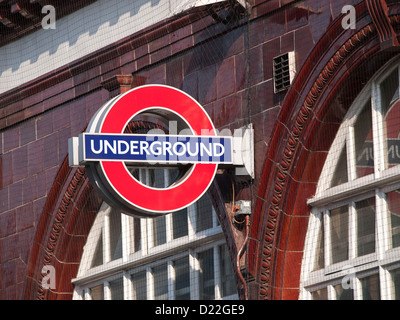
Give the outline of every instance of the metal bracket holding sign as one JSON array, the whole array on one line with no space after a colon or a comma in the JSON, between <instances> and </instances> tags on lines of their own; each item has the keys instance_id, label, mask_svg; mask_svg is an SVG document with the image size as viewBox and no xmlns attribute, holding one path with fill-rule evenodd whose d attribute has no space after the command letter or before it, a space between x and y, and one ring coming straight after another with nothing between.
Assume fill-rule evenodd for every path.
<instances>
[{"instance_id":1,"label":"metal bracket holding sign","mask_svg":"<svg viewBox=\"0 0 400 320\"><path fill-rule=\"evenodd\" d=\"M87 130L78 137L74 137L69 140L69 162L72 167L85 166L87 174L93 186L106 202L126 213L143 217L156 216L178 211L194 203L207 191L213 180L219 165L235 167L238 174L254 178L254 151L252 126L236 130L234 136L219 136L209 116L199 103L182 91L168 86L156 85L146 85L132 90L111 100L99 109L89 124ZM169 187L160 189L144 185L133 176L127 168L127 164L150 168L157 166L189 165L190 169ZM124 129L135 116L146 114L172 121L179 121L179 128L185 128L185 135L124 134Z\"/></svg>"},{"instance_id":2,"label":"metal bracket holding sign","mask_svg":"<svg viewBox=\"0 0 400 320\"><path fill-rule=\"evenodd\" d=\"M253 125L249 124L248 126L242 128L235 131L233 139L233 159L232 164L235 168L235 175L239 177L239 176L245 179L250 179L250 180L255 178L254 163L254 132Z\"/></svg>"}]
</instances>

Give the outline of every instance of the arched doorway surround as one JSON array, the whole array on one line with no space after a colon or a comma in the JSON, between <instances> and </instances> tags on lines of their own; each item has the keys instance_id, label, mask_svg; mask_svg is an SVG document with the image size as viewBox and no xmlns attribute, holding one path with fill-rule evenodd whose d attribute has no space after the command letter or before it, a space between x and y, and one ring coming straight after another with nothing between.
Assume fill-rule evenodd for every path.
<instances>
[{"instance_id":1,"label":"arched doorway surround","mask_svg":"<svg viewBox=\"0 0 400 320\"><path fill-rule=\"evenodd\" d=\"M400 28L400 15L377 17L386 6L375 6L370 0L357 5L357 30L344 30L341 24L342 16L332 23L328 31L316 45L299 72L285 98L280 114L269 143L252 217L249 247L248 251L249 271L255 278L254 286L250 287L250 297L261 299L298 299L300 274L304 243L310 211L306 201L314 195L319 177L329 149L343 118L354 99L373 74L391 58L400 52L397 40L391 38Z\"/></svg>"}]
</instances>

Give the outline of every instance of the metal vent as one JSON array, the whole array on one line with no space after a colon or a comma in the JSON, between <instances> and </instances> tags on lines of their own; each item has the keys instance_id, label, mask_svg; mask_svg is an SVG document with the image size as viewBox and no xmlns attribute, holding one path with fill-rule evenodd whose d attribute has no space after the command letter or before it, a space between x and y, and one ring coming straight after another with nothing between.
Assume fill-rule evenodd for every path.
<instances>
[{"instance_id":1,"label":"metal vent","mask_svg":"<svg viewBox=\"0 0 400 320\"><path fill-rule=\"evenodd\" d=\"M274 89L275 93L277 93L286 90L290 85L294 77L295 73L295 69L294 52L291 52L284 54L273 59L273 67L274 85Z\"/></svg>"}]
</instances>

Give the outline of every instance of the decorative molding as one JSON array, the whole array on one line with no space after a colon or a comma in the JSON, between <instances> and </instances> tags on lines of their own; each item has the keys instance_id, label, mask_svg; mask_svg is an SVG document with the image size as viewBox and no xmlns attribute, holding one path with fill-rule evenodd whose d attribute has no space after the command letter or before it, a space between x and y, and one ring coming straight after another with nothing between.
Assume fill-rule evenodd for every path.
<instances>
[{"instance_id":1,"label":"decorative molding","mask_svg":"<svg viewBox=\"0 0 400 320\"><path fill-rule=\"evenodd\" d=\"M62 199L59 207L56 213L50 233L46 244L44 247L44 255L42 261L41 267L38 272L40 272L44 266L50 265L54 266L55 252L63 225L64 224L66 215L73 201L76 196L78 190L82 185L86 178L86 176L84 168L77 168L74 174ZM44 276L41 272L40 274L38 283L37 300L44 300L49 291L42 288L42 280Z\"/></svg>"},{"instance_id":2,"label":"decorative molding","mask_svg":"<svg viewBox=\"0 0 400 320\"><path fill-rule=\"evenodd\" d=\"M395 32L391 24L388 14L388 8L385 0L367 0L366 2L369 13L375 26L381 42L382 49L388 48L394 46L400 46L400 45Z\"/></svg>"}]
</instances>

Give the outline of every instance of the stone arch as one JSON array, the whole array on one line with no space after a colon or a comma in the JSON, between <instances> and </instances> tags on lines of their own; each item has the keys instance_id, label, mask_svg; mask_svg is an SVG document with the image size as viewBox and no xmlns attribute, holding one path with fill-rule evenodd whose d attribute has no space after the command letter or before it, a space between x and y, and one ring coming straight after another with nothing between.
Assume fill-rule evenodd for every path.
<instances>
[{"instance_id":1,"label":"stone arch","mask_svg":"<svg viewBox=\"0 0 400 320\"><path fill-rule=\"evenodd\" d=\"M66 157L60 168L48 196L39 221L30 256L23 294L23 299L35 300L58 299L71 299L73 289L71 281L77 272L81 255L87 236L101 203L101 199L96 195L89 183L83 168L70 168ZM42 280L45 275L41 272L44 266L50 266L54 267L56 278L55 289L45 290L42 285Z\"/></svg>"},{"instance_id":2,"label":"stone arch","mask_svg":"<svg viewBox=\"0 0 400 320\"><path fill-rule=\"evenodd\" d=\"M341 20L337 19L328 31L312 51L307 61L299 72L286 97L273 132L282 133L274 136L270 140L251 223L251 239L248 253L250 273L255 276L256 288L252 295L256 295L260 299L297 299L304 242L310 211L306 201L315 194L318 179L328 151L348 107L370 77L389 59L400 51L398 47L387 47L382 45L382 40L375 24L370 21L365 3L356 8L362 17L358 22L360 29L353 32L341 29ZM394 29L399 26L400 16L390 16L389 20ZM343 110L332 110L335 105ZM336 101L342 97L342 101Z\"/></svg>"}]
</instances>

